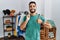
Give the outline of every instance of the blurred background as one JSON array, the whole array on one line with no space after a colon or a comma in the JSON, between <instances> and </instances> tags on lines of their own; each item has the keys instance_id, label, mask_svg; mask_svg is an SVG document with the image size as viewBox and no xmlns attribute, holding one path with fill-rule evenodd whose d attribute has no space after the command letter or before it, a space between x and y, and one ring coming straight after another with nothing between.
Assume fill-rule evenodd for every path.
<instances>
[{"instance_id":1,"label":"blurred background","mask_svg":"<svg viewBox=\"0 0 60 40\"><path fill-rule=\"evenodd\" d=\"M50 19L54 20L56 25L57 31L57 38L56 36L57 40L60 40L60 20L59 18L60 14L59 16L60 12L60 0L0 0L0 37L3 37L3 25L2 18L4 14L3 14L2 10L7 9L11 9L9 10L15 9L16 10L16 14L15 12L16 15L19 11L29 11L29 5L28 5L30 1L35 1L37 4L37 12L42 15L44 15L45 19L45 20Z\"/></svg>"}]
</instances>

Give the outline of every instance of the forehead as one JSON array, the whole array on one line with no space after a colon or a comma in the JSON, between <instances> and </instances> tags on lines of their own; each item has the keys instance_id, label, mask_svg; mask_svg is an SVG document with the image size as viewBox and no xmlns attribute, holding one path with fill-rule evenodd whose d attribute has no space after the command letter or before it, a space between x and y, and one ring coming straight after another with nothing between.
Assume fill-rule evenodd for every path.
<instances>
[{"instance_id":1,"label":"forehead","mask_svg":"<svg viewBox=\"0 0 60 40\"><path fill-rule=\"evenodd\" d=\"M36 7L36 4L32 3L28 6L35 5Z\"/></svg>"}]
</instances>

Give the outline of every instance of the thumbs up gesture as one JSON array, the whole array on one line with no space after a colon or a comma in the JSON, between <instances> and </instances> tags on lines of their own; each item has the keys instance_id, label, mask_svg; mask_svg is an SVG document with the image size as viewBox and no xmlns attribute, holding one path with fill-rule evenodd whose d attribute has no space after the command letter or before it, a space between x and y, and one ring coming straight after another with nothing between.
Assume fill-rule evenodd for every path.
<instances>
[{"instance_id":1,"label":"thumbs up gesture","mask_svg":"<svg viewBox=\"0 0 60 40\"><path fill-rule=\"evenodd\" d=\"M42 20L41 19L37 19L37 21L40 25L42 22Z\"/></svg>"}]
</instances>

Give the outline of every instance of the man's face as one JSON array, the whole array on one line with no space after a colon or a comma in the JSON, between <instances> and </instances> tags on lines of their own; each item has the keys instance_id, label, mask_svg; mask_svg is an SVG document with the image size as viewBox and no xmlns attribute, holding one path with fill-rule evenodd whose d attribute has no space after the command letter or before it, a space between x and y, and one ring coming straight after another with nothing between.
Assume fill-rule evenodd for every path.
<instances>
[{"instance_id":1,"label":"man's face","mask_svg":"<svg viewBox=\"0 0 60 40\"><path fill-rule=\"evenodd\" d=\"M29 5L29 9L31 13L35 13L36 11L36 4L32 3Z\"/></svg>"}]
</instances>

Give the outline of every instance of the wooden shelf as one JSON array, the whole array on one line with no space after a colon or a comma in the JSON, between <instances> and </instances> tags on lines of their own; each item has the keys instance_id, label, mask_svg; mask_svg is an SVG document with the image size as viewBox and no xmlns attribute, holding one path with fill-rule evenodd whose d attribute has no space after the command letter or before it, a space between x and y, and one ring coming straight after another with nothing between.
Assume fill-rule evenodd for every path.
<instances>
[{"instance_id":1,"label":"wooden shelf","mask_svg":"<svg viewBox=\"0 0 60 40\"><path fill-rule=\"evenodd\" d=\"M10 18L15 17L17 16L3 16L3 18Z\"/></svg>"},{"instance_id":2,"label":"wooden shelf","mask_svg":"<svg viewBox=\"0 0 60 40\"><path fill-rule=\"evenodd\" d=\"M7 40L7 39L5 39L5 35L6 37L5 32L10 33L12 32L12 35L14 35L14 30L15 24L16 18L15 20L16 16L11 16L7 15L9 16L3 16L3 24L4 36L4 40ZM9 38L8 40L11 40ZM7 20L7 18L8 18L8 19ZM10 21L10 19L11 19L11 20Z\"/></svg>"},{"instance_id":3,"label":"wooden shelf","mask_svg":"<svg viewBox=\"0 0 60 40\"><path fill-rule=\"evenodd\" d=\"M14 29L10 28L4 29L5 33L6 32L14 31Z\"/></svg>"},{"instance_id":4,"label":"wooden shelf","mask_svg":"<svg viewBox=\"0 0 60 40\"><path fill-rule=\"evenodd\" d=\"M41 29L40 32L40 39L43 40L56 40L56 27L50 28L52 29L45 27ZM49 38L48 34L49 36L49 32L53 32L54 33L54 37L53 38Z\"/></svg>"},{"instance_id":5,"label":"wooden shelf","mask_svg":"<svg viewBox=\"0 0 60 40\"><path fill-rule=\"evenodd\" d=\"M12 23L2 23L5 25L16 24L14 23L10 22Z\"/></svg>"}]
</instances>

